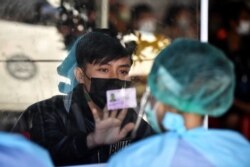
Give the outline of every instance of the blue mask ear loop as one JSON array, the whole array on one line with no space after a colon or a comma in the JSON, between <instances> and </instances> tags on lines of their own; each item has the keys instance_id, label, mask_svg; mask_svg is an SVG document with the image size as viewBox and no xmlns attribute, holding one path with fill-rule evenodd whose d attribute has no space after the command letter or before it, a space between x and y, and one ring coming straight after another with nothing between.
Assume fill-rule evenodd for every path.
<instances>
[{"instance_id":1,"label":"blue mask ear loop","mask_svg":"<svg viewBox=\"0 0 250 167\"><path fill-rule=\"evenodd\" d=\"M156 133L160 133L163 132L163 131L160 125L161 124L158 120L157 117L157 109L160 103L159 102L155 102L157 103L152 107L154 108L150 107L151 108L149 112L150 112L152 113L148 113L146 112L147 118L148 118L148 121L152 127L156 132ZM145 111L146 111L146 107L145 109ZM151 114L149 115L147 115L147 114ZM147 108L148 106L146 105ZM150 103L146 103L148 104Z\"/></svg>"},{"instance_id":2,"label":"blue mask ear loop","mask_svg":"<svg viewBox=\"0 0 250 167\"><path fill-rule=\"evenodd\" d=\"M142 119L144 118L142 118L144 114L144 109L146 105L148 97L149 97L150 93L149 86L148 88L147 86L146 91L143 95L140 102L140 106L137 119L135 125L135 126L131 134L131 137L134 138L136 137L136 133L138 129Z\"/></svg>"},{"instance_id":3,"label":"blue mask ear loop","mask_svg":"<svg viewBox=\"0 0 250 167\"><path fill-rule=\"evenodd\" d=\"M180 114L175 113L168 111L170 112L166 112L163 118L162 123L164 127L165 128L170 131L173 131L178 133L176 134L182 135L186 130L184 119Z\"/></svg>"}]
</instances>

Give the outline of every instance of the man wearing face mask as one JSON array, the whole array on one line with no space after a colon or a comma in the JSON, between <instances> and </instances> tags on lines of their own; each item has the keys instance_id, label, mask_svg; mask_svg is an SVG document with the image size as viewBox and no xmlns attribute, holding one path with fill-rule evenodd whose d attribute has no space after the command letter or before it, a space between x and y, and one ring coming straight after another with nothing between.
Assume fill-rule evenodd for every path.
<instances>
[{"instance_id":1,"label":"man wearing face mask","mask_svg":"<svg viewBox=\"0 0 250 167\"><path fill-rule=\"evenodd\" d=\"M250 160L248 156L250 152L250 144L244 137L234 131L214 129L208 129L203 126L204 116L216 117L225 113L233 102L233 95L235 84L234 66L232 62L225 56L223 52L209 44L201 42L197 40L185 39L177 39L160 53L155 60L148 78L148 88L142 99L142 111L145 111L148 121L157 132L162 133L146 139L126 148L111 158L108 164L109 167L145 167L143 166L152 167L158 166L165 167L180 167L187 166L193 167L195 166L218 167L231 166L246 167L250 165ZM162 132L168 130L166 133Z\"/></svg>"},{"instance_id":2,"label":"man wearing face mask","mask_svg":"<svg viewBox=\"0 0 250 167\"><path fill-rule=\"evenodd\" d=\"M125 109L117 111L108 111L105 106L106 104L106 90L126 88L131 86L128 74L132 63L131 53L127 49L123 47L118 39L110 34L99 31L87 33L80 37L72 48L68 56L58 68L58 73L71 79L71 84L60 84L59 88L61 92L67 92L66 96L59 95L35 104L29 107L26 112L30 121L29 126L29 130L32 140L48 149L54 161L55 165L70 165L77 164L100 163L105 163L112 154L132 142L148 136L153 133L150 126L144 120L140 126L140 130L134 139L130 138L130 133L134 126L137 116L136 112L132 109Z\"/></svg>"},{"instance_id":3,"label":"man wearing face mask","mask_svg":"<svg viewBox=\"0 0 250 167\"><path fill-rule=\"evenodd\" d=\"M178 4L174 3L176 4L171 5L167 8L166 9L163 21L163 28L165 35L173 39L180 37L186 37L195 39L199 38L197 36L198 29L197 31L197 26L194 18L197 16L195 16L195 12L196 10L191 6L184 5Z\"/></svg>"},{"instance_id":4,"label":"man wearing face mask","mask_svg":"<svg viewBox=\"0 0 250 167\"><path fill-rule=\"evenodd\" d=\"M157 29L157 24L153 9L152 8L152 7L147 4L142 3L134 6L131 11L131 29L133 30L137 30L143 33L155 33Z\"/></svg>"}]
</instances>

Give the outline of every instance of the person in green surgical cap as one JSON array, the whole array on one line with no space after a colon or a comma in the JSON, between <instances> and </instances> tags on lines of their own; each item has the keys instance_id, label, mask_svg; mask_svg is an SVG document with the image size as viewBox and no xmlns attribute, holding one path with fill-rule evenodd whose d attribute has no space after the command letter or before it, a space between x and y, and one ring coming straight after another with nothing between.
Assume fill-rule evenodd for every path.
<instances>
[{"instance_id":1,"label":"person in green surgical cap","mask_svg":"<svg viewBox=\"0 0 250 167\"><path fill-rule=\"evenodd\" d=\"M206 116L216 117L225 113L232 104L235 81L234 67L231 61L226 57L222 51L207 43L203 43L197 40L185 39L176 39L175 41L159 53L155 60L148 78L148 86L147 90L142 98L141 111L145 112L149 122L158 134L134 144L118 153L111 158L108 164L109 167L146 167L156 166L167 167L173 166L178 167L189 166L222 167L226 166L235 167L245 167L250 166L250 160L248 156L250 153L250 145L248 141L238 133L229 130L207 129L204 124Z\"/></svg>"}]
</instances>

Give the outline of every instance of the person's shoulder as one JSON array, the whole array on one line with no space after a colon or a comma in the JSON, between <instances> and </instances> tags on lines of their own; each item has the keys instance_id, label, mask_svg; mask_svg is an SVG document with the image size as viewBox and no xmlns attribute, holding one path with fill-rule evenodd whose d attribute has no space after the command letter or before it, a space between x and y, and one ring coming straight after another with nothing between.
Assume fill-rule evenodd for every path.
<instances>
[{"instance_id":1,"label":"person's shoulder","mask_svg":"<svg viewBox=\"0 0 250 167\"><path fill-rule=\"evenodd\" d=\"M244 136L239 133L235 131L229 130L211 130L210 144L208 145L221 157L220 160L225 164L227 164L224 166L250 166L250 160L248 156L245 155L250 155L250 143ZM230 159L231 161L227 160Z\"/></svg>"},{"instance_id":2,"label":"person's shoulder","mask_svg":"<svg viewBox=\"0 0 250 167\"><path fill-rule=\"evenodd\" d=\"M198 129L194 129L188 132L184 137L185 140L200 141L207 141L205 140L211 141L207 143L209 144L220 143L220 141L223 145L227 144L230 145L234 143L236 143L244 145L249 145L249 141L243 136L238 132L230 130L222 129L212 129L196 128Z\"/></svg>"},{"instance_id":3,"label":"person's shoulder","mask_svg":"<svg viewBox=\"0 0 250 167\"><path fill-rule=\"evenodd\" d=\"M249 166L250 164L250 160L246 155L250 154L250 142L239 133L235 131L230 130L214 129L196 129L188 135L185 135L184 140L190 144L190 145L201 153L203 153L215 164L221 164L218 166L245 166ZM220 157L219 159L216 157Z\"/></svg>"},{"instance_id":4,"label":"person's shoulder","mask_svg":"<svg viewBox=\"0 0 250 167\"><path fill-rule=\"evenodd\" d=\"M242 146L246 146L246 147L250 152L250 143L243 135L236 131L228 130L211 130L211 136L212 134L215 138L215 140L220 140L225 144L231 145L233 144L235 145L236 143L239 147Z\"/></svg>"},{"instance_id":5,"label":"person's shoulder","mask_svg":"<svg viewBox=\"0 0 250 167\"><path fill-rule=\"evenodd\" d=\"M156 155L157 154L155 150L157 150L161 141L163 136L161 135L156 135L152 136L132 144L114 155L115 156L112 156L108 163L107 167L120 167L118 166L126 167L135 166L133 167L140 166L149 166L148 161L151 161Z\"/></svg>"},{"instance_id":6,"label":"person's shoulder","mask_svg":"<svg viewBox=\"0 0 250 167\"><path fill-rule=\"evenodd\" d=\"M0 156L2 156L5 158L0 160L0 166L6 166L6 162L3 160L9 161L8 167L9 166L33 166L30 164L34 163L38 166L42 166L46 167L53 166L52 161L47 150L44 149L36 144L33 143L28 140L21 135L17 134L13 134L2 132L0 132L0 147L3 149L0 149ZM11 163L9 162L12 161Z\"/></svg>"},{"instance_id":7,"label":"person's shoulder","mask_svg":"<svg viewBox=\"0 0 250 167\"><path fill-rule=\"evenodd\" d=\"M243 143L245 144L249 144L249 142L243 135L236 131L225 129L209 129L204 131L206 132L200 136L203 137L208 138L209 136L213 136L213 139L216 140L221 140L230 142L235 143L233 142L239 141L236 143L240 143L239 142L243 144ZM207 135L204 135L205 134Z\"/></svg>"}]
</instances>

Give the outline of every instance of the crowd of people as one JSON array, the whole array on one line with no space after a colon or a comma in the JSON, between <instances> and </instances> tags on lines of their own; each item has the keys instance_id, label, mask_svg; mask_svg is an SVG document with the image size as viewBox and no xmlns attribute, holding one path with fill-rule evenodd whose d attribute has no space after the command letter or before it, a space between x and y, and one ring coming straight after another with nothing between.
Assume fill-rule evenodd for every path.
<instances>
[{"instance_id":1,"label":"crowd of people","mask_svg":"<svg viewBox=\"0 0 250 167\"><path fill-rule=\"evenodd\" d=\"M245 135L250 140L250 130L249 132L250 124L250 82L249 78L250 74L250 64L249 53L248 45L250 41L250 10L249 6L245 3L241 2L225 3L218 2L211 6L211 13L210 20L214 20L213 24L211 24L209 38L211 43L220 48L224 51L229 59L233 62L235 66L236 80L236 87L234 97L234 102L230 109L228 113L217 119L211 119L211 126L224 128L231 129L238 131ZM222 6L226 10L221 10Z\"/></svg>"}]
</instances>

